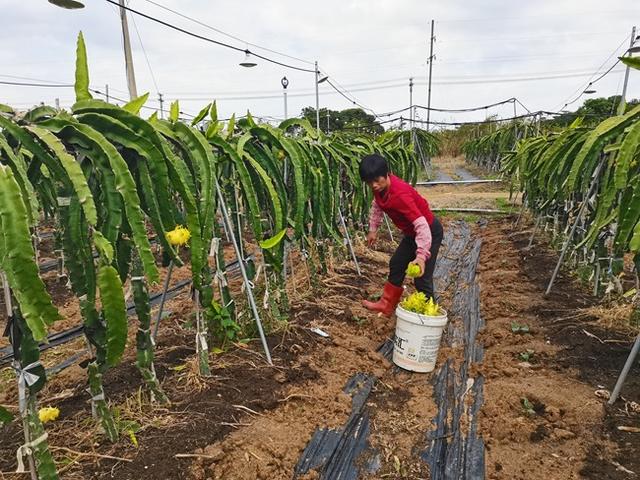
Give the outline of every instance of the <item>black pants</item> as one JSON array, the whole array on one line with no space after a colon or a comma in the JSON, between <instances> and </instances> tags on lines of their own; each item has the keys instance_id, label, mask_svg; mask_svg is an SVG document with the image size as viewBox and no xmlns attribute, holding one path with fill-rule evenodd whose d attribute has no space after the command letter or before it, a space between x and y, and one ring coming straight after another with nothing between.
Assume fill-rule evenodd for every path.
<instances>
[{"instance_id":1,"label":"black pants","mask_svg":"<svg viewBox=\"0 0 640 480\"><path fill-rule=\"evenodd\" d=\"M388 281L396 286L402 286L406 273L407 266L415 259L417 246L414 238L405 236L400 243L390 260L389 267L390 271ZM423 292L428 297L434 297L433 275L437 259L438 253L443 237L443 229L441 224L436 217L431 227L432 241L430 252L431 254L425 265L425 270L422 276L415 279L415 285L417 290Z\"/></svg>"}]
</instances>

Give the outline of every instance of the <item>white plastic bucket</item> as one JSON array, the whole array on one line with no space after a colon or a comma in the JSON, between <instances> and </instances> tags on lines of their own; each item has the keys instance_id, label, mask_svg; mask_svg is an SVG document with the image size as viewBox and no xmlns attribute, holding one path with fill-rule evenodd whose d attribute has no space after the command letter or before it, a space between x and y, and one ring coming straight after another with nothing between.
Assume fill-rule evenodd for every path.
<instances>
[{"instance_id":1,"label":"white plastic bucket","mask_svg":"<svg viewBox=\"0 0 640 480\"><path fill-rule=\"evenodd\" d=\"M398 305L396 312L397 320L393 356L393 362L400 367L415 372L430 372L434 370L443 331L448 321L446 311L440 307L441 316L427 316L408 311Z\"/></svg>"}]
</instances>

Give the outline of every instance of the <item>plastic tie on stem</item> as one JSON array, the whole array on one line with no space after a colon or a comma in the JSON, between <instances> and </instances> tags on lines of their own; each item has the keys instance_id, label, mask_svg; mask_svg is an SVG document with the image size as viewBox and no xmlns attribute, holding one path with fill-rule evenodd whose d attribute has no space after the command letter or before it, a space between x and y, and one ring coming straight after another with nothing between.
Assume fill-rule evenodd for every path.
<instances>
[{"instance_id":1,"label":"plastic tie on stem","mask_svg":"<svg viewBox=\"0 0 640 480\"><path fill-rule=\"evenodd\" d=\"M39 376L29 371L37 367L42 366L41 362L39 360L30 364L21 369L18 362L14 362L13 367L18 377L18 386L19 408L21 416L26 416L26 388L32 386L39 380Z\"/></svg>"},{"instance_id":2,"label":"plastic tie on stem","mask_svg":"<svg viewBox=\"0 0 640 480\"><path fill-rule=\"evenodd\" d=\"M17 462L17 466L16 473L27 473L23 460L24 456L31 456L33 453L33 449L41 443L47 440L48 436L48 432L44 432L41 436L32 441L26 443L20 446L17 450L16 454Z\"/></svg>"},{"instance_id":3,"label":"plastic tie on stem","mask_svg":"<svg viewBox=\"0 0 640 480\"><path fill-rule=\"evenodd\" d=\"M196 336L197 336L197 344L200 352L201 351L208 351L208 344L206 339L206 335L202 332L198 332Z\"/></svg>"},{"instance_id":4,"label":"plastic tie on stem","mask_svg":"<svg viewBox=\"0 0 640 480\"><path fill-rule=\"evenodd\" d=\"M221 239L217 237L212 238L210 245L209 256L210 257L214 257L217 253L218 252Z\"/></svg>"},{"instance_id":5,"label":"plastic tie on stem","mask_svg":"<svg viewBox=\"0 0 640 480\"><path fill-rule=\"evenodd\" d=\"M105 400L105 395L103 389L101 392L91 397L91 401L92 417L96 418L97 417L97 413L96 402ZM91 396L91 391L90 389L86 389L86 390Z\"/></svg>"},{"instance_id":6,"label":"plastic tie on stem","mask_svg":"<svg viewBox=\"0 0 640 480\"><path fill-rule=\"evenodd\" d=\"M225 274L219 269L217 269L215 274L215 278L219 285L219 286L224 287L228 285Z\"/></svg>"}]
</instances>

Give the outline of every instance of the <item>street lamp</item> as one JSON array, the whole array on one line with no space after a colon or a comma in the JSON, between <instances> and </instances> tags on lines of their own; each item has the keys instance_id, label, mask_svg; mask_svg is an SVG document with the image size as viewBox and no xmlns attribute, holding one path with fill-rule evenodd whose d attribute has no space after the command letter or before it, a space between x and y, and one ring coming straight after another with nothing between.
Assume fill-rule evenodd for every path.
<instances>
[{"instance_id":1,"label":"street lamp","mask_svg":"<svg viewBox=\"0 0 640 480\"><path fill-rule=\"evenodd\" d=\"M281 84L283 88L284 106L284 118L286 121L288 117L287 106L287 94L286 90L289 84L289 81L285 75L281 80Z\"/></svg>"},{"instance_id":2,"label":"street lamp","mask_svg":"<svg viewBox=\"0 0 640 480\"><path fill-rule=\"evenodd\" d=\"M50 3L59 7L67 9L80 9L84 8L84 4L82 2L74 0L48 0L49 2Z\"/></svg>"},{"instance_id":3,"label":"street lamp","mask_svg":"<svg viewBox=\"0 0 640 480\"><path fill-rule=\"evenodd\" d=\"M253 59L249 50L245 50L245 57L244 61L240 62L239 65L243 67L250 68L255 67L257 64Z\"/></svg>"},{"instance_id":4,"label":"street lamp","mask_svg":"<svg viewBox=\"0 0 640 480\"><path fill-rule=\"evenodd\" d=\"M591 89L584 90L583 94L592 94L596 93L596 90L592 89Z\"/></svg>"}]
</instances>

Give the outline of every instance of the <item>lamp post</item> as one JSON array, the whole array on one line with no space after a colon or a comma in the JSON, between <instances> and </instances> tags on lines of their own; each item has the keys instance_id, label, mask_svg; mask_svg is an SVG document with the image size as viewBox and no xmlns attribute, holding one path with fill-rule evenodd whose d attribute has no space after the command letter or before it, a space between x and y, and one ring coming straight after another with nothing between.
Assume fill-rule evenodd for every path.
<instances>
[{"instance_id":1,"label":"lamp post","mask_svg":"<svg viewBox=\"0 0 640 480\"><path fill-rule=\"evenodd\" d=\"M284 119L286 120L288 119L287 100L287 92L286 90L289 84L289 81L285 75L281 80L281 84L283 88L284 106Z\"/></svg>"},{"instance_id":2,"label":"lamp post","mask_svg":"<svg viewBox=\"0 0 640 480\"><path fill-rule=\"evenodd\" d=\"M133 63L130 40L124 0L119 0L120 8L120 14L122 30L124 50L127 81L130 99L137 98L137 90ZM79 9L84 8L84 4L80 1L76 0L47 0L52 4L65 9Z\"/></svg>"}]
</instances>

